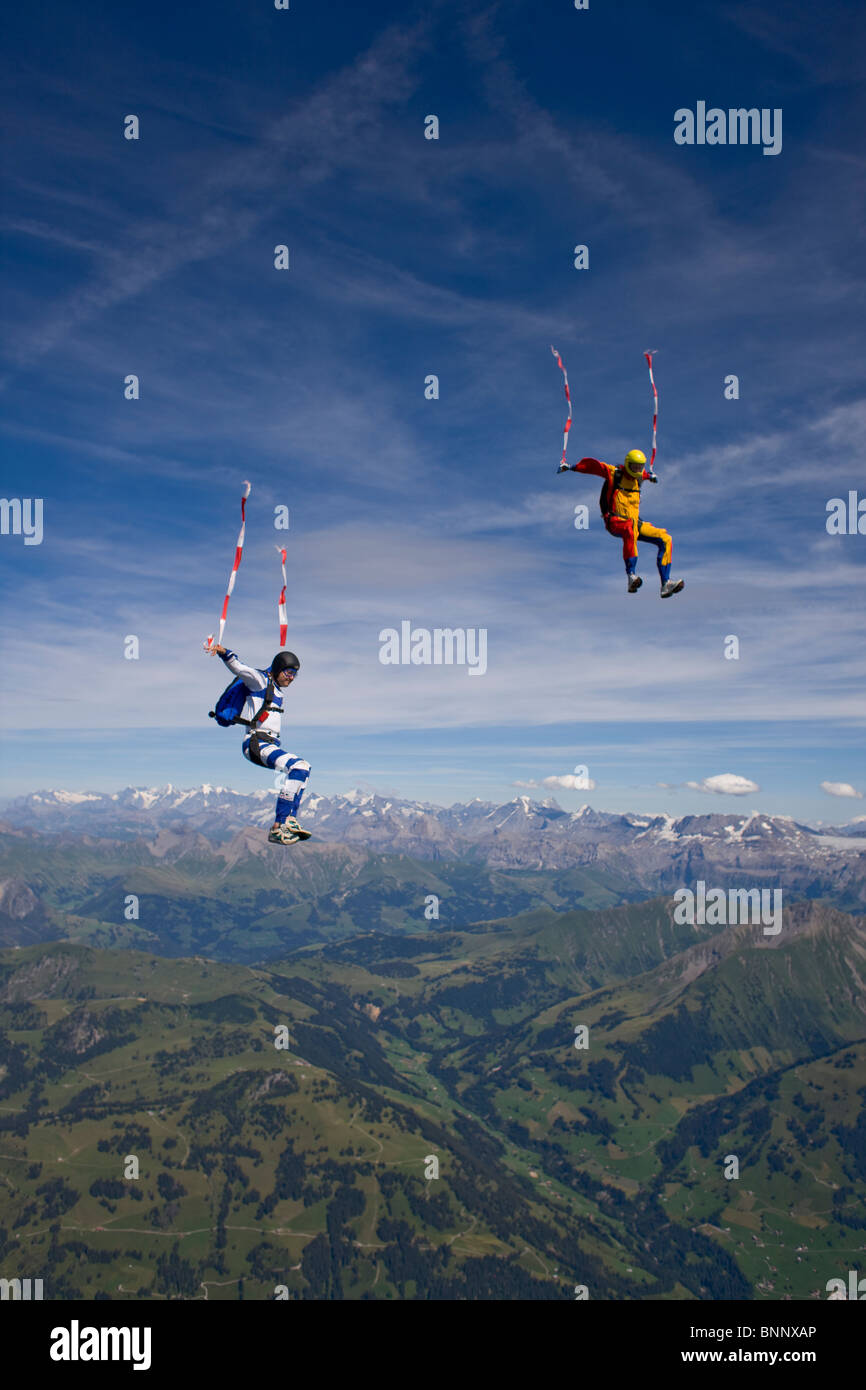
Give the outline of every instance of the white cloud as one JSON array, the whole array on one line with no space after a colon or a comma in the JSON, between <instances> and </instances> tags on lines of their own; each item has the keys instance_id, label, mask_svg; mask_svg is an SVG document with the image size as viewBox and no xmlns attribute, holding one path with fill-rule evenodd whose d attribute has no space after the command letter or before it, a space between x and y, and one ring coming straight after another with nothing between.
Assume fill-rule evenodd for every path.
<instances>
[{"instance_id":1,"label":"white cloud","mask_svg":"<svg viewBox=\"0 0 866 1390\"><path fill-rule=\"evenodd\" d=\"M738 775L730 773L725 773L706 778L699 782L687 782L686 786L693 790L715 794L741 796L760 791L760 787L757 783Z\"/></svg>"},{"instance_id":2,"label":"white cloud","mask_svg":"<svg viewBox=\"0 0 866 1390\"><path fill-rule=\"evenodd\" d=\"M826 794L837 797L863 799L863 793L859 792L850 784L824 781L820 784L821 788Z\"/></svg>"},{"instance_id":3,"label":"white cloud","mask_svg":"<svg viewBox=\"0 0 866 1390\"><path fill-rule=\"evenodd\" d=\"M590 778L573 774L552 775L545 778L540 782L534 779L514 781L511 785L522 789L539 789L543 787L553 789L590 791L596 789L597 783Z\"/></svg>"}]
</instances>

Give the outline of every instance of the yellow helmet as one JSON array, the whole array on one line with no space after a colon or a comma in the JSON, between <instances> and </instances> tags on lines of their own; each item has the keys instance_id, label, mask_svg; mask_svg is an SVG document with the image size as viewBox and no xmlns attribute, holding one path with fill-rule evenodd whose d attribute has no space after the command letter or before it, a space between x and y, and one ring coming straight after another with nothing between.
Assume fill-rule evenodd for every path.
<instances>
[{"instance_id":1,"label":"yellow helmet","mask_svg":"<svg viewBox=\"0 0 866 1390\"><path fill-rule=\"evenodd\" d=\"M624 461L624 468L634 477L640 477L647 463L645 454L640 449L632 449L626 455Z\"/></svg>"}]
</instances>

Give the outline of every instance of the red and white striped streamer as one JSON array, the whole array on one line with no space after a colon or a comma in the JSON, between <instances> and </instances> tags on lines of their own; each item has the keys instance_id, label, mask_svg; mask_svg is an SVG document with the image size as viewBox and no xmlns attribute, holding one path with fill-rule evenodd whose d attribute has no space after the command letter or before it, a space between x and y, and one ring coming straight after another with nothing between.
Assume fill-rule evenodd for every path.
<instances>
[{"instance_id":1,"label":"red and white striped streamer","mask_svg":"<svg viewBox=\"0 0 866 1390\"><path fill-rule=\"evenodd\" d=\"M651 350L644 353L645 358L648 364L650 379L654 397L654 408L652 434L652 452L648 467L651 472L656 455L657 447L658 394L654 379L653 373L652 358L657 350Z\"/></svg>"},{"instance_id":2,"label":"red and white striped streamer","mask_svg":"<svg viewBox=\"0 0 866 1390\"><path fill-rule=\"evenodd\" d=\"M217 644L221 645L225 627L229 603L234 587L237 573L241 563L245 534L245 516L246 502L250 494L251 486L249 482L244 481L244 491L241 502L241 525L236 546L235 554L220 619ZM205 645L205 650L214 651L214 637L210 634Z\"/></svg>"},{"instance_id":3,"label":"red and white striped streamer","mask_svg":"<svg viewBox=\"0 0 866 1390\"><path fill-rule=\"evenodd\" d=\"M568 380L566 369L559 352L551 345L551 351L555 357L558 365L563 374L565 394L568 406L568 416L564 428L563 449L561 463L565 464L569 432L571 428L573 417L572 405Z\"/></svg>"},{"instance_id":4,"label":"red and white striped streamer","mask_svg":"<svg viewBox=\"0 0 866 1390\"><path fill-rule=\"evenodd\" d=\"M282 650L285 646L287 635L287 621L286 598L287 587L286 570L286 548L276 547L281 556L283 587L278 602L278 615L280 628L279 645Z\"/></svg>"}]
</instances>

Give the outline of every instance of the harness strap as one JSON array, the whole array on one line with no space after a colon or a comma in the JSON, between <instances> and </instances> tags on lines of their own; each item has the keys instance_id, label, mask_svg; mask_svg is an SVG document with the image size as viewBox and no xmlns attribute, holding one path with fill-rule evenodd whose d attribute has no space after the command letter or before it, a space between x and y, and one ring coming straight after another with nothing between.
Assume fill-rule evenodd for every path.
<instances>
[{"instance_id":1,"label":"harness strap","mask_svg":"<svg viewBox=\"0 0 866 1390\"><path fill-rule=\"evenodd\" d=\"M608 520L612 513L613 498L621 483L623 471L622 466L617 466L614 470L613 477L605 480L599 499L600 508L604 521Z\"/></svg>"},{"instance_id":2,"label":"harness strap","mask_svg":"<svg viewBox=\"0 0 866 1390\"><path fill-rule=\"evenodd\" d=\"M277 740L270 735L256 731L250 738L248 748L248 754L250 760L263 767L269 766L264 760L261 753L261 743L264 742L273 746L277 745Z\"/></svg>"},{"instance_id":3,"label":"harness strap","mask_svg":"<svg viewBox=\"0 0 866 1390\"><path fill-rule=\"evenodd\" d=\"M253 729L259 724L264 722L271 712L282 713L281 707L271 704L275 689L273 679L269 678L261 711L253 720L247 720L237 717L231 722Z\"/></svg>"}]
</instances>

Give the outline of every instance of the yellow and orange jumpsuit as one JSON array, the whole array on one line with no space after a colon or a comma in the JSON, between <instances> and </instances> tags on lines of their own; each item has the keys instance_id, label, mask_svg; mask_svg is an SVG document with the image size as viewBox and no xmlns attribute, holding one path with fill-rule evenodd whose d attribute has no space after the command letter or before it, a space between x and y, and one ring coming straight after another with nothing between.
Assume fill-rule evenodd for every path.
<instances>
[{"instance_id":1,"label":"yellow and orange jumpsuit","mask_svg":"<svg viewBox=\"0 0 866 1390\"><path fill-rule=\"evenodd\" d=\"M602 494L601 503L605 526L609 533L622 539L624 560L627 573L632 576L636 571L638 553L637 543L644 540L657 546L657 567L663 584L670 578L672 551L672 536L666 531L640 519L640 488L643 481L654 477L646 468L640 477L632 477L625 468L620 468L587 456L573 466L573 471L601 477L605 482Z\"/></svg>"}]
</instances>

